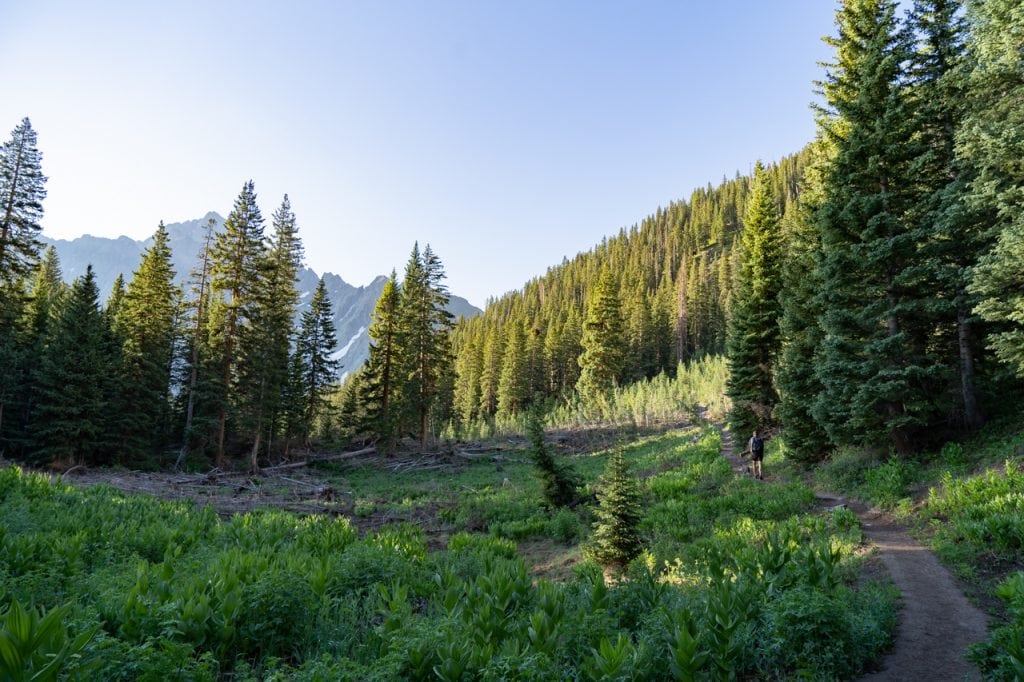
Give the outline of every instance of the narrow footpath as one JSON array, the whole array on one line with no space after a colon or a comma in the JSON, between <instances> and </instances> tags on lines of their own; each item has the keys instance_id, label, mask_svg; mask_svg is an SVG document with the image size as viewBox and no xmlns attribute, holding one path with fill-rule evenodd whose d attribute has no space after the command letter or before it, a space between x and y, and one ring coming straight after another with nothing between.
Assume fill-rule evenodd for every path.
<instances>
[{"instance_id":1,"label":"narrow footpath","mask_svg":"<svg viewBox=\"0 0 1024 682\"><path fill-rule=\"evenodd\" d=\"M950 681L981 680L980 674L964 657L967 647L987 637L987 616L966 599L956 580L931 552L880 512L843 498L819 493L817 498L830 507L846 505L860 517L864 539L878 548L879 556L901 594L901 608L894 647L881 661L879 670L859 679L874 682ZM722 453L738 475L747 475L747 464L737 453L732 434L728 429L716 424L722 436ZM776 479L766 470L766 483Z\"/></svg>"}]
</instances>

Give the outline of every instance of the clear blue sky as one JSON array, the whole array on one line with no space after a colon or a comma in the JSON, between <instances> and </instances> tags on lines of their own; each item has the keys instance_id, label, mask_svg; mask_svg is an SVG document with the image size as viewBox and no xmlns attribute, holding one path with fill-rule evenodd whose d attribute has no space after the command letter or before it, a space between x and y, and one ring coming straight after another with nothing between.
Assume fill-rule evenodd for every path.
<instances>
[{"instance_id":1,"label":"clear blue sky","mask_svg":"<svg viewBox=\"0 0 1024 682\"><path fill-rule=\"evenodd\" d=\"M357 286L404 264L414 240L431 243L445 264L451 289L479 305L523 282L698 187L750 169L755 159L775 160L800 148L814 136L809 102L829 51L819 38L832 32L835 4L829 0L622 2L491 1L239 2L93 2L0 0L0 131L5 138L24 115L37 130L49 187L43 231L52 237L150 235L158 223L197 218L212 209L226 215L245 180L253 178L267 221L286 191L298 217L311 268L332 271Z\"/></svg>"}]
</instances>

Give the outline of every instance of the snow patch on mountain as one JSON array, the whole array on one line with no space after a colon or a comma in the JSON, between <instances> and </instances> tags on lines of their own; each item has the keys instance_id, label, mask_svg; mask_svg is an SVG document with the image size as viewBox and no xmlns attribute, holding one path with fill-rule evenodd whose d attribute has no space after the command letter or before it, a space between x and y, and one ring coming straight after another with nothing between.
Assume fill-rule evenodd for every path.
<instances>
[{"instance_id":1,"label":"snow patch on mountain","mask_svg":"<svg viewBox=\"0 0 1024 682\"><path fill-rule=\"evenodd\" d=\"M332 357L339 360L344 357L345 357L353 345L366 331L366 327L360 327L357 333L349 339L348 343L343 347L335 352Z\"/></svg>"}]
</instances>

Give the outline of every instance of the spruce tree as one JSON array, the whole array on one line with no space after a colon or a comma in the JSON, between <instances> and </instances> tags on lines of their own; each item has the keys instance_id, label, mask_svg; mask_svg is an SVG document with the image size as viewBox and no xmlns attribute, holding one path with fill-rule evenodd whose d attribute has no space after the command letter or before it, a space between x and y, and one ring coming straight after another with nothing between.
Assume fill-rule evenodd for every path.
<instances>
[{"instance_id":1,"label":"spruce tree","mask_svg":"<svg viewBox=\"0 0 1024 682\"><path fill-rule=\"evenodd\" d=\"M451 314L447 312L448 294L442 282L445 276L440 261L428 245L421 254L416 243L407 265L402 285L401 328L403 365L406 372L403 383L403 406L411 424L418 432L421 449L426 447L431 411L436 409L435 400L439 395L442 384L452 365L449 334L452 324Z\"/></svg>"},{"instance_id":2,"label":"spruce tree","mask_svg":"<svg viewBox=\"0 0 1024 682\"><path fill-rule=\"evenodd\" d=\"M728 359L730 370L727 393L733 404L729 419L734 433L746 434L759 427L767 427L771 422L778 397L774 384L774 371L781 340L779 326L781 307L779 300L781 285L782 239L776 198L772 192L763 166L758 162L756 166L752 192L748 203L744 229L741 234L739 288L734 312L730 321L728 343Z\"/></svg>"},{"instance_id":3,"label":"spruce tree","mask_svg":"<svg viewBox=\"0 0 1024 682\"><path fill-rule=\"evenodd\" d=\"M453 316L449 311L450 294L444 281L447 277L440 259L428 243L423 252L424 267L426 274L431 303L432 326L433 332L430 359L433 366L434 386L429 392L430 400L428 417L432 422L435 431L450 421L454 394L454 360L451 342L451 334L455 321ZM426 433L421 431L421 447L425 443Z\"/></svg>"},{"instance_id":4,"label":"spruce tree","mask_svg":"<svg viewBox=\"0 0 1024 682\"><path fill-rule=\"evenodd\" d=\"M948 372L931 361L921 343L925 322L917 313L926 294L913 278L917 235L908 214L918 197L916 183L910 182L912 161L918 151L912 111L903 82L903 67L911 57L906 33L898 27L894 0L848 0L839 11L838 64L833 67L825 92L840 124L829 129L837 149L825 185L825 199L817 215L822 230L822 325L825 332L816 369L823 388L813 412L834 443L857 443L907 452L915 445L917 433L934 419L937 410L934 400Z\"/></svg>"},{"instance_id":5,"label":"spruce tree","mask_svg":"<svg viewBox=\"0 0 1024 682\"><path fill-rule=\"evenodd\" d=\"M579 356L580 375L575 388L585 401L594 401L607 394L618 382L623 369L625 346L619 300L614 278L609 267L605 267L589 301L587 318L582 339L583 353Z\"/></svg>"},{"instance_id":6,"label":"spruce tree","mask_svg":"<svg viewBox=\"0 0 1024 682\"><path fill-rule=\"evenodd\" d=\"M820 230L812 215L822 192L821 174L827 157L826 145L820 138L812 146L816 158L805 175L800 207L792 209L783 221L786 227L786 253L782 269L781 315L780 326L781 348L775 376L779 399L776 415L782 427L788 451L794 459L809 461L821 459L828 449L828 436L813 415L812 409L817 397L823 390L815 368L816 354L822 342L823 334L819 320L821 312L817 296L821 287L820 273L817 267L821 255Z\"/></svg>"},{"instance_id":7,"label":"spruce tree","mask_svg":"<svg viewBox=\"0 0 1024 682\"><path fill-rule=\"evenodd\" d=\"M547 368L545 358L544 347L545 331L536 324L526 330L526 345L525 349L527 361L525 369L525 383L527 387L528 399L543 397L548 393L547 382Z\"/></svg>"},{"instance_id":8,"label":"spruce tree","mask_svg":"<svg viewBox=\"0 0 1024 682\"><path fill-rule=\"evenodd\" d=\"M604 566L620 570L641 552L643 541L639 529L641 517L641 494L638 482L631 472L621 449L615 449L597 486L598 505L594 512L596 520L591 538L584 550L586 557Z\"/></svg>"},{"instance_id":9,"label":"spruce tree","mask_svg":"<svg viewBox=\"0 0 1024 682\"><path fill-rule=\"evenodd\" d=\"M303 249L289 200L286 194L281 205L273 216L273 235L268 248L261 250L253 260L255 285L250 291L250 299L245 308L247 320L238 328L237 369L232 386L237 402L240 427L248 432L250 442L249 465L252 471L258 470L258 458L264 445L269 445L274 436L280 401L288 381L292 326L299 295L295 285L302 265Z\"/></svg>"},{"instance_id":10,"label":"spruce tree","mask_svg":"<svg viewBox=\"0 0 1024 682\"><path fill-rule=\"evenodd\" d=\"M215 407L217 424L215 465L224 467L229 409L237 402L251 402L253 386L244 385L245 395L240 396L235 390L238 373L238 347L243 329L259 323L253 318L258 314L257 295L263 285L266 250L263 219L257 203L253 184L250 179L243 187L224 225L224 231L217 235L211 254L211 288L210 333L220 369L219 378L223 398ZM228 389L235 400L228 401ZM252 422L250 409L248 416L249 426Z\"/></svg>"},{"instance_id":11,"label":"spruce tree","mask_svg":"<svg viewBox=\"0 0 1024 682\"><path fill-rule=\"evenodd\" d=\"M454 401L455 409L461 424L467 426L475 421L479 413L480 383L483 361L483 351L481 340L483 329L478 317L474 323L464 323L459 331L463 331L462 344L455 352L456 358L456 365L455 369L457 378Z\"/></svg>"},{"instance_id":12,"label":"spruce tree","mask_svg":"<svg viewBox=\"0 0 1024 682\"><path fill-rule=\"evenodd\" d=\"M957 153L974 173L967 192L968 204L989 218L982 228L995 237L995 245L981 259L974 271L970 291L981 298L975 312L995 326L987 340L995 355L1020 376L1024 375L1024 287L1020 275L1024 254L1024 168L1021 163L1024 153L1024 108L1020 105L1024 92L1024 71L1021 64L1021 55L1024 48L1024 14L1017 0L977 0L969 3L970 39L969 47L974 66L966 79L968 109L957 139Z\"/></svg>"},{"instance_id":13,"label":"spruce tree","mask_svg":"<svg viewBox=\"0 0 1024 682\"><path fill-rule=\"evenodd\" d=\"M566 462L559 462L544 442L544 418L542 406L535 404L527 411L526 434L530 444L530 456L536 470L536 474L541 482L542 493L547 504L554 508L567 506L575 501L577 489L580 483L578 475Z\"/></svg>"},{"instance_id":14,"label":"spruce tree","mask_svg":"<svg viewBox=\"0 0 1024 682\"><path fill-rule=\"evenodd\" d=\"M308 445L313 428L319 419L328 413L330 391L336 386L340 362L334 357L337 347L336 331L333 319L333 310L327 294L323 278L321 277L314 292L308 309L303 313L293 361L300 373L302 413L302 440Z\"/></svg>"},{"instance_id":15,"label":"spruce tree","mask_svg":"<svg viewBox=\"0 0 1024 682\"><path fill-rule=\"evenodd\" d=\"M0 453L10 456L16 437L16 420L11 417L17 414L17 403L25 389L22 373L26 370L23 327L25 296L23 287L20 283L16 285L0 283Z\"/></svg>"},{"instance_id":16,"label":"spruce tree","mask_svg":"<svg viewBox=\"0 0 1024 682\"><path fill-rule=\"evenodd\" d=\"M0 286L11 286L29 274L37 259L40 246L37 237L41 230L40 221L43 214L42 203L46 195L45 184L47 179L41 172L41 154L36 147L37 137L28 118L24 118L20 124L13 130L11 138L0 147Z\"/></svg>"},{"instance_id":17,"label":"spruce tree","mask_svg":"<svg viewBox=\"0 0 1024 682\"><path fill-rule=\"evenodd\" d=\"M39 364L50 340L55 319L66 292L56 251L51 245L46 251L37 268L27 294L21 285L7 287L7 291L0 291L3 300L0 304L0 322L3 326L0 341L4 346L4 362L8 370L0 374L0 393L7 429L0 421L0 433L6 430L6 443L14 453L24 453L30 446L31 420L38 397L38 380Z\"/></svg>"},{"instance_id":18,"label":"spruce tree","mask_svg":"<svg viewBox=\"0 0 1024 682\"><path fill-rule=\"evenodd\" d=\"M916 0L910 19L910 26L917 37L917 46L911 65L911 87L916 109L916 124L922 143L913 171L916 181L922 185L921 197L910 215L918 226L919 255L917 268L911 273L931 295L918 314L929 319L934 328L927 342L936 364L950 368L949 405L946 411L967 429L977 429L984 421L978 396L976 364L980 354L979 321L972 312L978 298L967 291L968 275L980 254L988 248L991 234L977 228L989 218L963 200L972 172L955 157L955 136L961 126L969 100L965 95L963 72L970 68L964 59L966 27L962 14L962 3L957 0Z\"/></svg>"},{"instance_id":19,"label":"spruce tree","mask_svg":"<svg viewBox=\"0 0 1024 682\"><path fill-rule=\"evenodd\" d=\"M505 345L498 388L498 411L508 417L516 416L524 409L530 397L529 366L526 336L521 323L517 320L510 322Z\"/></svg>"},{"instance_id":20,"label":"spruce tree","mask_svg":"<svg viewBox=\"0 0 1024 682\"><path fill-rule=\"evenodd\" d=\"M479 399L479 410L482 417L489 418L495 414L498 408L498 392L500 380L503 343L501 329L492 324L485 327L484 338L482 346L482 364L480 376Z\"/></svg>"},{"instance_id":21,"label":"spruce tree","mask_svg":"<svg viewBox=\"0 0 1024 682\"><path fill-rule=\"evenodd\" d=\"M368 333L370 340L369 358L362 371L358 385L361 412L364 416L364 429L379 438L384 449L392 449L399 439L405 371L403 348L403 331L401 315L403 310L402 291L393 270L377 301Z\"/></svg>"},{"instance_id":22,"label":"spruce tree","mask_svg":"<svg viewBox=\"0 0 1024 682\"><path fill-rule=\"evenodd\" d=\"M199 375L202 364L200 355L206 350L203 331L208 325L209 303L209 287L211 256L211 246L214 234L214 219L210 218L206 228L203 251L200 253L198 269L192 272L192 300L186 305L190 315L187 346L189 355L187 369L188 380L183 389L185 393L184 421L179 452L174 467L180 471L185 465L186 458L191 448L193 437L193 425L199 389Z\"/></svg>"},{"instance_id":23,"label":"spruce tree","mask_svg":"<svg viewBox=\"0 0 1024 682\"><path fill-rule=\"evenodd\" d=\"M121 433L128 455L138 459L153 454L168 442L170 422L170 392L172 363L177 330L176 321L180 292L174 282L175 275L167 231L161 221L153 237L153 243L144 253L140 264L126 288L121 301L108 303L107 312L112 317L122 345L124 389L121 399L124 429Z\"/></svg>"},{"instance_id":24,"label":"spruce tree","mask_svg":"<svg viewBox=\"0 0 1024 682\"><path fill-rule=\"evenodd\" d=\"M108 464L114 461L116 454L110 451L109 412L111 378L116 370L115 359L110 357L110 329L98 303L98 292L90 265L85 274L75 281L54 322L49 342L39 364L39 399L33 410L34 438L39 460L86 464Z\"/></svg>"}]
</instances>

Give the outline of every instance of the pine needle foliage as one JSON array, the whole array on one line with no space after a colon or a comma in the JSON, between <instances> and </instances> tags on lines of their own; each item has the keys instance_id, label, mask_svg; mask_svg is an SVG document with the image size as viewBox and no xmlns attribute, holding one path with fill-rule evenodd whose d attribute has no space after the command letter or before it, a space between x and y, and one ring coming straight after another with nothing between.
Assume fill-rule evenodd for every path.
<instances>
[{"instance_id":1,"label":"pine needle foliage","mask_svg":"<svg viewBox=\"0 0 1024 682\"><path fill-rule=\"evenodd\" d=\"M526 432L530 445L530 456L542 485L542 493L547 504L552 507L563 507L569 505L576 499L578 487L580 483L579 476L567 463L556 460L555 456L544 442L544 421L542 409L538 404L527 412Z\"/></svg>"},{"instance_id":2,"label":"pine needle foliage","mask_svg":"<svg viewBox=\"0 0 1024 682\"><path fill-rule=\"evenodd\" d=\"M41 231L40 221L43 214L42 202L46 195L45 184L47 179L41 172L41 154L37 148L37 135L27 117L12 132L11 138L0 146L0 285L10 285L31 274L39 255L40 244L36 237Z\"/></svg>"},{"instance_id":3,"label":"pine needle foliage","mask_svg":"<svg viewBox=\"0 0 1024 682\"><path fill-rule=\"evenodd\" d=\"M641 505L641 493L638 481L630 471L622 450L618 448L612 455L605 471L598 484L598 507L593 511L597 519L591 539L584 549L585 557L606 567L623 568L642 551L643 543L639 528L642 514Z\"/></svg>"},{"instance_id":4,"label":"pine needle foliage","mask_svg":"<svg viewBox=\"0 0 1024 682\"><path fill-rule=\"evenodd\" d=\"M739 433L749 433L752 429L769 425L778 397L773 380L774 368L781 344L779 325L781 314L779 295L782 285L781 265L782 257L782 239L777 199L773 195L763 166L759 162L756 166L752 192L748 205L745 224L741 237L739 285L733 316L730 321L727 349L730 368L728 394L733 404L730 420L733 430Z\"/></svg>"}]
</instances>

